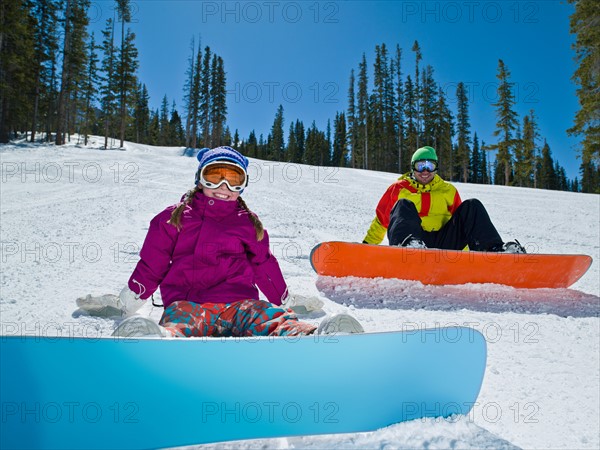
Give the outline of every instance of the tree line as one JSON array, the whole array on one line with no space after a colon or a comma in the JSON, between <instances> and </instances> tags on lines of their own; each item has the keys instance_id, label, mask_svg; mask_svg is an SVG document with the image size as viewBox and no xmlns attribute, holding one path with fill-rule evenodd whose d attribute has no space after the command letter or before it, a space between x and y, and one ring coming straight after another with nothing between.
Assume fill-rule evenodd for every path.
<instances>
[{"instance_id":1,"label":"tree line","mask_svg":"<svg viewBox=\"0 0 600 450\"><path fill-rule=\"evenodd\" d=\"M436 147L440 160L440 175L449 180L590 192L598 192L600 183L598 71L593 68L598 56L598 27L589 26L600 18L592 0L568 0L576 5L571 20L571 31L577 35L574 47L579 66L573 78L577 85L581 108L569 133L583 138L581 146L581 179L570 180L541 135L535 110L529 110L521 119L515 108L515 97L509 69L501 59L498 63L496 113L495 142L484 143L471 127L468 86L464 82L457 83L454 98L435 80L434 67L423 64L423 55L418 41L413 44L414 71L405 74L403 49L397 45L391 50L384 44L376 45L372 62L363 54L356 69L350 70L346 109L327 122L325 130L293 119L286 130L283 107L278 108L271 128L266 137L253 131L244 139L227 127L226 74L223 59L210 49L192 40L183 94L183 113L179 114L176 103L164 96L159 109L151 110L148 90L137 74L139 64L134 32L128 27L131 20L131 0L115 0L114 17L107 19L100 40L88 32L90 0L16 0L2 3L0 38L0 142L6 142L25 131L29 140L52 140L59 146L75 134L87 144L88 135L103 135L105 149L117 138L122 148L124 140L162 146L213 147L219 145L235 145L250 157L315 165L349 167L402 173L410 170L410 157L415 148L426 145Z\"/></svg>"},{"instance_id":2,"label":"tree line","mask_svg":"<svg viewBox=\"0 0 600 450\"><path fill-rule=\"evenodd\" d=\"M350 70L347 110L336 114L332 124L329 120L325 130L319 130L314 122L307 128L300 120L292 121L287 132L287 145L284 140L284 126L283 107L279 106L270 132L266 138L252 131L247 139L241 141L240 148L250 156L264 159L316 165L347 167L402 173L410 170L410 159L415 149L427 145L435 147L440 161L439 174L446 179L470 183L511 185L525 187L580 191L579 179L569 180L563 167L552 156L550 146L540 136L535 113L532 109L520 122L514 109L515 99L508 69L501 59L498 64L497 102L492 105L496 108L496 143L487 144L479 139L477 132L471 130L469 110L469 94L465 83L459 82L455 90L456 111L452 111L447 92L435 80L433 66L421 67L422 55L420 45L416 41L412 47L415 57L415 73L404 76L402 69L402 49L396 45L393 57L385 44L377 45L371 71L364 53L356 71Z\"/></svg>"},{"instance_id":3,"label":"tree line","mask_svg":"<svg viewBox=\"0 0 600 450\"><path fill-rule=\"evenodd\" d=\"M186 120L184 124L174 102L170 104L165 95L158 110L150 110L150 97L146 86L137 76L139 65L134 33L128 25L131 21L131 0L115 0L114 17L107 19L100 39L88 32L90 0L14 0L2 3L0 39L0 143L5 143L28 129L31 143L38 139L62 145L76 133L86 144L90 135L104 136L104 148L112 146L112 140L117 139L121 148L125 140L156 145L177 145L208 146L232 142L226 124L226 78L223 60L208 47L194 51L191 57L184 99Z\"/></svg>"}]
</instances>

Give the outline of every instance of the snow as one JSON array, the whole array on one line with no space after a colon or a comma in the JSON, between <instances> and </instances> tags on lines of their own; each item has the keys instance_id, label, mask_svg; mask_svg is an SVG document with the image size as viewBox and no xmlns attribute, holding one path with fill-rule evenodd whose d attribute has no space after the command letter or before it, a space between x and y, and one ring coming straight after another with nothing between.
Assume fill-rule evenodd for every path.
<instances>
[{"instance_id":1,"label":"snow","mask_svg":"<svg viewBox=\"0 0 600 450\"><path fill-rule=\"evenodd\" d=\"M401 423L370 433L299 437L224 443L213 448L587 448L600 449L600 195L456 183L463 198L480 198L505 240L519 239L530 253L585 253L595 260L586 275L570 289L515 289L496 285L424 286L419 283L398 280L316 277L308 260L311 248L323 240L361 241L374 215L374 207L396 174L250 160L252 181L243 196L251 209L257 212L271 236L273 253L277 256L292 293L321 296L326 313L351 312L368 332L400 330L460 324L481 330L488 343L488 363L479 401L468 416ZM102 139L95 137L87 148L74 142L63 147L18 143L0 146L1 245L0 308L2 335L30 334L97 337L110 335L116 323L112 318L90 318L76 309L75 299L86 294L119 293L133 269L151 217L177 200L193 183L196 160L184 155L184 148L165 148L126 143L125 150L101 150ZM139 313L158 322L162 311L148 303ZM321 321L322 315L308 315L303 320Z\"/></svg>"}]
</instances>

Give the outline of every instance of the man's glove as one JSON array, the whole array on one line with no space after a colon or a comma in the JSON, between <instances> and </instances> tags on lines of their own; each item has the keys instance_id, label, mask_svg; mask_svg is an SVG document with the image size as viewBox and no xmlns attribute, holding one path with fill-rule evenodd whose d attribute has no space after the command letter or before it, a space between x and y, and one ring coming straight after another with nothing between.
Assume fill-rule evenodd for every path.
<instances>
[{"instance_id":1,"label":"man's glove","mask_svg":"<svg viewBox=\"0 0 600 450\"><path fill-rule=\"evenodd\" d=\"M300 314L308 314L308 313L321 310L324 304L319 298L315 297L308 297L300 295L294 294L289 294L286 298L282 304L283 309L292 309L295 313Z\"/></svg>"}]
</instances>

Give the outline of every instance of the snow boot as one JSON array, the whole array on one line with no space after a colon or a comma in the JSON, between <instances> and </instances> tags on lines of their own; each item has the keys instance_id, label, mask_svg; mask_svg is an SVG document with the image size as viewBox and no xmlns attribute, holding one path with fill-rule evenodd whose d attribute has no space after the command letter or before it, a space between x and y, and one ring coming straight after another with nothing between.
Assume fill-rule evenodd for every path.
<instances>
[{"instance_id":1,"label":"snow boot","mask_svg":"<svg viewBox=\"0 0 600 450\"><path fill-rule=\"evenodd\" d=\"M135 316L127 319L120 323L111 336L120 337L125 337L129 338L138 337L165 337L168 335L167 331L156 323L143 317Z\"/></svg>"},{"instance_id":2,"label":"snow boot","mask_svg":"<svg viewBox=\"0 0 600 450\"><path fill-rule=\"evenodd\" d=\"M515 239L515 241L511 241L504 244L503 246L503 250L501 250L505 253L520 254L525 254L526 252L525 248Z\"/></svg>"},{"instance_id":3,"label":"snow boot","mask_svg":"<svg viewBox=\"0 0 600 450\"><path fill-rule=\"evenodd\" d=\"M427 247L425 243L420 239L413 237L412 234L405 238L399 246L400 247L408 248L421 249L426 249Z\"/></svg>"},{"instance_id":4,"label":"snow boot","mask_svg":"<svg viewBox=\"0 0 600 450\"><path fill-rule=\"evenodd\" d=\"M520 242L515 239L515 241L510 241L506 243L492 247L489 251L494 252L514 254L525 254L526 252L525 248L520 244Z\"/></svg>"},{"instance_id":5,"label":"snow boot","mask_svg":"<svg viewBox=\"0 0 600 450\"><path fill-rule=\"evenodd\" d=\"M344 313L329 317L328 317L322 321L317 330L317 334L336 334L341 333L345 334L358 333L364 333L364 330L362 326L356 319L349 315Z\"/></svg>"}]
</instances>

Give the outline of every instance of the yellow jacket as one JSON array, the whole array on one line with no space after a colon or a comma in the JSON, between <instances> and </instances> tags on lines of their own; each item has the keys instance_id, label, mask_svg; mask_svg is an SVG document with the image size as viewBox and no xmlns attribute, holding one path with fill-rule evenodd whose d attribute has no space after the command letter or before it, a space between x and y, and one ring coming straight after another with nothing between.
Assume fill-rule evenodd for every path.
<instances>
[{"instance_id":1,"label":"yellow jacket","mask_svg":"<svg viewBox=\"0 0 600 450\"><path fill-rule=\"evenodd\" d=\"M370 244L377 244L381 243L386 234L389 225L391 209L399 199L406 199L413 202L422 220L422 228L426 231L438 231L447 223L461 202L460 195L454 186L436 175L432 181L426 185L419 184L409 173L405 173L396 182L389 187L380 200L376 209L376 215L363 241Z\"/></svg>"}]
</instances>

